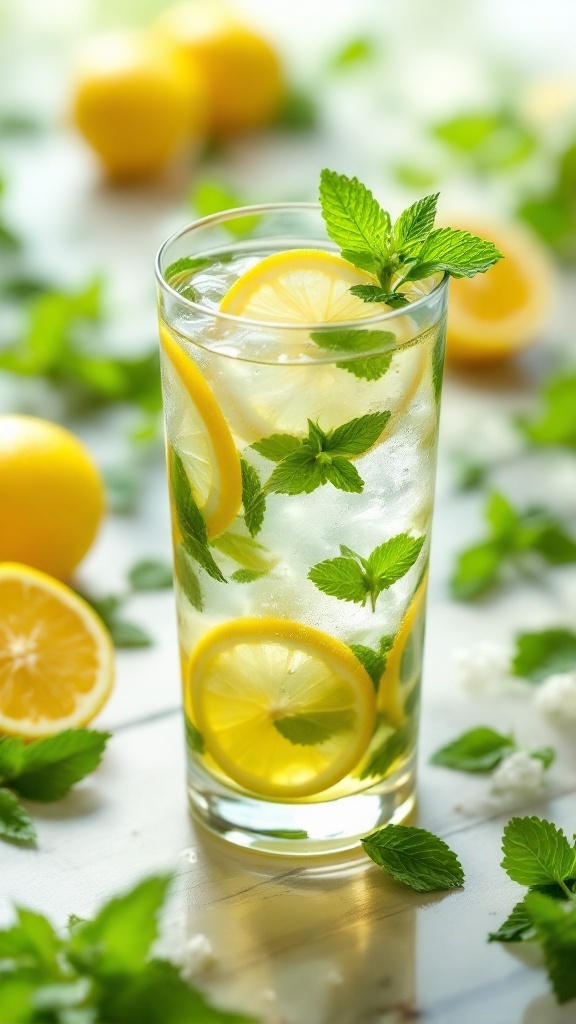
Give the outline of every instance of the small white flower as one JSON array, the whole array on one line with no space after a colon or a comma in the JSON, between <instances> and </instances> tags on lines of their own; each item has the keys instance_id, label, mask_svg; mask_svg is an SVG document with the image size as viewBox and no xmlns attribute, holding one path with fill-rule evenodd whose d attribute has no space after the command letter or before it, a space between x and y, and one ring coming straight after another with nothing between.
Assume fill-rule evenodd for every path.
<instances>
[{"instance_id":1,"label":"small white flower","mask_svg":"<svg viewBox=\"0 0 576 1024\"><path fill-rule=\"evenodd\" d=\"M502 685L509 672L510 660L510 653L504 646L490 642L483 642L467 648L457 648L453 653L453 659L456 669L458 685L470 693L476 695L486 694Z\"/></svg>"},{"instance_id":2,"label":"small white flower","mask_svg":"<svg viewBox=\"0 0 576 1024\"><path fill-rule=\"evenodd\" d=\"M540 711L554 718L561 718L571 723L576 723L576 671L560 673L549 676L540 686L536 692L535 699L536 705Z\"/></svg>"},{"instance_id":3,"label":"small white flower","mask_svg":"<svg viewBox=\"0 0 576 1024\"><path fill-rule=\"evenodd\" d=\"M185 941L181 956L181 974L187 980L191 980L200 974L206 973L214 964L216 960L212 944L208 938L203 934L198 933Z\"/></svg>"},{"instance_id":4,"label":"small white flower","mask_svg":"<svg viewBox=\"0 0 576 1024\"><path fill-rule=\"evenodd\" d=\"M527 751L517 751L507 756L496 769L492 777L491 788L493 793L503 796L521 794L538 794L544 786L545 766L541 759L532 757Z\"/></svg>"}]
</instances>

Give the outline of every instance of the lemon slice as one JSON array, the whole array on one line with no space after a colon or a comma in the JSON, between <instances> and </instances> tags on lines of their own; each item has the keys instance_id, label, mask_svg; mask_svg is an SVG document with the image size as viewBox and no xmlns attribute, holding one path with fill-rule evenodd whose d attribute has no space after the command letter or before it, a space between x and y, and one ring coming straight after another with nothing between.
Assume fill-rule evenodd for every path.
<instances>
[{"instance_id":1,"label":"lemon slice","mask_svg":"<svg viewBox=\"0 0 576 1024\"><path fill-rule=\"evenodd\" d=\"M383 712L390 723L399 727L405 724L406 718L404 707L407 698L419 681L421 672L421 651L423 636L424 616L427 585L427 576L421 582L404 616L393 646L388 655L385 668L381 678L378 690L378 710Z\"/></svg>"},{"instance_id":2,"label":"lemon slice","mask_svg":"<svg viewBox=\"0 0 576 1024\"><path fill-rule=\"evenodd\" d=\"M374 729L376 710L374 687L367 673L345 644L312 627L287 620L271 618L245 618L226 623L207 632L193 651L187 672L195 722L204 739L208 753L231 779L254 794L290 800L314 795L335 785L357 765L367 748Z\"/></svg>"},{"instance_id":3,"label":"lemon slice","mask_svg":"<svg viewBox=\"0 0 576 1024\"><path fill-rule=\"evenodd\" d=\"M113 681L113 647L108 633L100 619L84 600L63 584L40 572L16 563L2 563L0 567L0 732L32 739L86 724L96 715L110 694Z\"/></svg>"},{"instance_id":4,"label":"lemon slice","mask_svg":"<svg viewBox=\"0 0 576 1024\"><path fill-rule=\"evenodd\" d=\"M413 399L426 367L427 346L417 344L396 353L387 372L376 381L361 379L331 361L333 354L325 352L326 362L295 365L261 364L256 365L240 360L231 360L225 374L214 381L214 388L226 409L231 428L242 441L251 443L275 432L306 433L308 419L316 420L325 431L364 413L386 409L392 413L390 422L407 409ZM220 304L220 311L248 318L294 325L315 323L322 324L361 320L391 311L387 305L368 303L350 293L351 285L374 283L374 279L340 257L326 251L297 249L275 254L260 261L234 283ZM394 317L392 328L399 346L418 334L410 315ZM289 345L298 339L292 336L283 340ZM290 355L285 345L283 355Z\"/></svg>"},{"instance_id":5,"label":"lemon slice","mask_svg":"<svg viewBox=\"0 0 576 1024\"><path fill-rule=\"evenodd\" d=\"M223 533L235 519L239 511L242 498L242 484L239 458L227 423L206 381L195 365L165 328L161 328L161 341L164 354L163 371L167 432L168 438L182 460L196 502L205 520L208 537L212 539Z\"/></svg>"}]
</instances>

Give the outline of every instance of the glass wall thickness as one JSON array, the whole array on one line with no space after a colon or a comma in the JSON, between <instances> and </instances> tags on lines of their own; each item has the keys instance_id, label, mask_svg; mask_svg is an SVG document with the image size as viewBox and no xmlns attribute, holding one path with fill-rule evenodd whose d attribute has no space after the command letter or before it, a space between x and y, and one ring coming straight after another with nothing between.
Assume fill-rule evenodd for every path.
<instances>
[{"instance_id":1,"label":"glass wall thickness","mask_svg":"<svg viewBox=\"0 0 576 1024\"><path fill-rule=\"evenodd\" d=\"M175 560L176 595L185 710L189 792L192 809L209 827L238 844L281 853L315 853L352 847L375 826L404 819L414 802L414 772L439 408L444 352L447 281L430 281L406 308L375 317L366 302L366 319L335 323L266 322L219 311L220 302L239 278L267 256L294 248L331 252L317 207L303 205L249 209L208 218L173 236L159 252L158 267L161 355Z\"/></svg>"}]
</instances>

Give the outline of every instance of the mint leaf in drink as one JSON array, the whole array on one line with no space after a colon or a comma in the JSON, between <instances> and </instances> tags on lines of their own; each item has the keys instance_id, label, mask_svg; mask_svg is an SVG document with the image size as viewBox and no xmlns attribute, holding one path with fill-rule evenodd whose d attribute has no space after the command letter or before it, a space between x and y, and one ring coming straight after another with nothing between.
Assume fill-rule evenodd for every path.
<instances>
[{"instance_id":1,"label":"mint leaf in drink","mask_svg":"<svg viewBox=\"0 0 576 1024\"><path fill-rule=\"evenodd\" d=\"M328 235L345 253L345 258L357 266L377 273L386 257L387 241L390 231L390 217L379 205L370 191L355 178L350 178L325 168L321 173L320 194L320 201Z\"/></svg>"},{"instance_id":2,"label":"mint leaf in drink","mask_svg":"<svg viewBox=\"0 0 576 1024\"><path fill-rule=\"evenodd\" d=\"M408 727L403 727L389 734L376 749L372 751L359 776L361 780L372 778L380 778L385 776L396 762L408 751L413 740L413 730Z\"/></svg>"},{"instance_id":3,"label":"mint leaf in drink","mask_svg":"<svg viewBox=\"0 0 576 1024\"><path fill-rule=\"evenodd\" d=\"M162 589L171 589L173 582L173 575L172 568L167 562L156 559L145 559L133 565L128 574L128 579L133 591L152 591Z\"/></svg>"},{"instance_id":4,"label":"mint leaf in drink","mask_svg":"<svg viewBox=\"0 0 576 1024\"><path fill-rule=\"evenodd\" d=\"M255 582L268 575L266 571L259 571L247 569L239 569L232 573L230 578L236 582L245 584Z\"/></svg>"},{"instance_id":5,"label":"mint leaf in drink","mask_svg":"<svg viewBox=\"0 0 576 1024\"><path fill-rule=\"evenodd\" d=\"M242 484L242 501L245 523L252 537L256 536L261 530L266 510L266 503L259 476L256 469L240 456Z\"/></svg>"},{"instance_id":6,"label":"mint leaf in drink","mask_svg":"<svg viewBox=\"0 0 576 1024\"><path fill-rule=\"evenodd\" d=\"M270 571L278 561L271 554L269 549L253 538L231 529L211 541L213 546L245 568L251 570L264 573Z\"/></svg>"},{"instance_id":7,"label":"mint leaf in drink","mask_svg":"<svg viewBox=\"0 0 576 1024\"><path fill-rule=\"evenodd\" d=\"M382 349L391 349L395 344L395 336L392 332L362 328L355 329L327 329L311 332L310 338L320 347L337 352L369 353L361 358L338 361L335 365L359 378L371 381L380 379L389 369L394 351L386 351L382 354L370 354ZM378 301L375 299L366 299L366 301ZM360 288L372 286L357 286ZM350 290L355 292L355 287Z\"/></svg>"},{"instance_id":8,"label":"mint leaf in drink","mask_svg":"<svg viewBox=\"0 0 576 1024\"><path fill-rule=\"evenodd\" d=\"M288 434L275 434L254 443L250 446L266 459L275 462L279 462L289 455L298 450L301 444L301 438Z\"/></svg>"},{"instance_id":9,"label":"mint leaf in drink","mask_svg":"<svg viewBox=\"0 0 576 1024\"><path fill-rule=\"evenodd\" d=\"M382 675L386 666L387 656L394 642L394 636L386 636L381 638L378 650L375 650L365 645L359 644L349 644L350 649L361 663L370 677L377 693Z\"/></svg>"},{"instance_id":10,"label":"mint leaf in drink","mask_svg":"<svg viewBox=\"0 0 576 1024\"><path fill-rule=\"evenodd\" d=\"M576 998L576 973L574 966L576 959L576 905L573 901L559 902L541 893L529 892L525 899L526 910L535 929L537 939L541 944L549 977L558 1002L562 1004Z\"/></svg>"},{"instance_id":11,"label":"mint leaf in drink","mask_svg":"<svg viewBox=\"0 0 576 1024\"><path fill-rule=\"evenodd\" d=\"M489 934L488 938L488 942L504 942L502 943L527 941L534 938L536 933L532 919L528 912L525 901L523 900L515 905L509 916L497 930L498 931Z\"/></svg>"},{"instance_id":12,"label":"mint leaf in drink","mask_svg":"<svg viewBox=\"0 0 576 1024\"><path fill-rule=\"evenodd\" d=\"M440 228L431 232L418 250L416 261L404 276L404 281L417 281L441 270L455 278L465 277L470 278L479 273L483 273L504 256L493 243L489 242L460 229Z\"/></svg>"},{"instance_id":13,"label":"mint leaf in drink","mask_svg":"<svg viewBox=\"0 0 576 1024\"><path fill-rule=\"evenodd\" d=\"M576 669L576 633L566 629L550 629L537 632L520 634L516 638L516 650L512 660L511 667L513 674L534 683L539 683L553 674L568 672Z\"/></svg>"},{"instance_id":14,"label":"mint leaf in drink","mask_svg":"<svg viewBox=\"0 0 576 1024\"><path fill-rule=\"evenodd\" d=\"M369 597L373 612L375 610L377 597L406 574L416 562L424 543L425 537L413 538L406 534L400 534L379 545L366 559L344 546L341 549L341 556L318 563L308 572L308 577L322 592L342 600L350 601L364 605Z\"/></svg>"},{"instance_id":15,"label":"mint leaf in drink","mask_svg":"<svg viewBox=\"0 0 576 1024\"><path fill-rule=\"evenodd\" d=\"M219 567L212 556L209 546L205 522L193 496L192 491L182 460L174 448L169 447L169 472L173 499L178 523L187 551L213 579L223 583L227 582Z\"/></svg>"},{"instance_id":16,"label":"mint leaf in drink","mask_svg":"<svg viewBox=\"0 0 576 1024\"><path fill-rule=\"evenodd\" d=\"M338 455L348 458L358 457L370 449L379 439L390 417L390 412L372 413L353 419L342 425L329 431L325 438L324 450L334 456Z\"/></svg>"},{"instance_id":17,"label":"mint leaf in drink","mask_svg":"<svg viewBox=\"0 0 576 1024\"><path fill-rule=\"evenodd\" d=\"M464 875L460 862L454 853L443 840L426 830L410 826L391 824L362 840L362 844L369 857L396 880L409 886L419 892L439 892L462 886L464 882Z\"/></svg>"},{"instance_id":18,"label":"mint leaf in drink","mask_svg":"<svg viewBox=\"0 0 576 1024\"><path fill-rule=\"evenodd\" d=\"M36 831L30 817L13 792L6 788L0 788L0 837L18 842L29 843L34 841L36 837Z\"/></svg>"},{"instance_id":19,"label":"mint leaf in drink","mask_svg":"<svg viewBox=\"0 0 576 1024\"><path fill-rule=\"evenodd\" d=\"M96 769L101 760L107 743L110 737L109 733L87 729L70 729L57 734L26 744L23 763L17 775L5 780L10 787L29 800L44 802L59 800L66 795L72 786Z\"/></svg>"},{"instance_id":20,"label":"mint leaf in drink","mask_svg":"<svg viewBox=\"0 0 576 1024\"><path fill-rule=\"evenodd\" d=\"M178 584L182 592L194 608L199 611L203 611L203 601L200 583L194 567L194 562L187 550L185 544L179 543L175 550L175 571Z\"/></svg>"},{"instance_id":21,"label":"mint leaf in drink","mask_svg":"<svg viewBox=\"0 0 576 1024\"><path fill-rule=\"evenodd\" d=\"M333 456L326 468L327 480L335 487L343 491L355 493L362 493L364 487L364 483L357 470L346 458L338 456Z\"/></svg>"},{"instance_id":22,"label":"mint leaf in drink","mask_svg":"<svg viewBox=\"0 0 576 1024\"><path fill-rule=\"evenodd\" d=\"M513 817L505 828L502 845L504 856L502 866L512 880L526 886L536 886L556 883L569 895L565 882L576 874L576 852L571 846L563 831L548 821L534 817Z\"/></svg>"},{"instance_id":23,"label":"mint leaf in drink","mask_svg":"<svg viewBox=\"0 0 576 1024\"><path fill-rule=\"evenodd\" d=\"M389 299L393 302L398 301L400 306L408 304L408 300L400 293L395 295L395 293L387 292L379 286L366 284L367 285L355 285L350 288L351 293L367 302L384 303L390 304Z\"/></svg>"},{"instance_id":24,"label":"mint leaf in drink","mask_svg":"<svg viewBox=\"0 0 576 1024\"><path fill-rule=\"evenodd\" d=\"M394 225L393 238L396 249L407 254L417 253L432 231L435 219L439 193L435 193L422 198L403 211Z\"/></svg>"},{"instance_id":25,"label":"mint leaf in drink","mask_svg":"<svg viewBox=\"0 0 576 1024\"><path fill-rule=\"evenodd\" d=\"M335 711L309 710L305 713L289 715L276 719L273 724L277 731L292 744L306 746L319 745L338 733L345 732L352 732L356 723L356 718L354 712L349 710Z\"/></svg>"},{"instance_id":26,"label":"mint leaf in drink","mask_svg":"<svg viewBox=\"0 0 576 1024\"><path fill-rule=\"evenodd\" d=\"M298 450L285 458L278 464L265 485L265 492L292 495L304 493L311 493L328 482L326 467L321 465L317 458L318 452L314 451L308 444L303 443Z\"/></svg>"},{"instance_id":27,"label":"mint leaf in drink","mask_svg":"<svg viewBox=\"0 0 576 1024\"><path fill-rule=\"evenodd\" d=\"M433 764L454 769L471 772L487 772L498 766L503 759L518 748L512 736L501 734L487 726L480 726L465 732L455 740L436 751L429 760Z\"/></svg>"},{"instance_id":28,"label":"mint leaf in drink","mask_svg":"<svg viewBox=\"0 0 576 1024\"><path fill-rule=\"evenodd\" d=\"M186 742L189 748L195 752L201 754L205 752L205 743L204 738L196 726L192 723L188 717L185 717L185 732Z\"/></svg>"}]
</instances>

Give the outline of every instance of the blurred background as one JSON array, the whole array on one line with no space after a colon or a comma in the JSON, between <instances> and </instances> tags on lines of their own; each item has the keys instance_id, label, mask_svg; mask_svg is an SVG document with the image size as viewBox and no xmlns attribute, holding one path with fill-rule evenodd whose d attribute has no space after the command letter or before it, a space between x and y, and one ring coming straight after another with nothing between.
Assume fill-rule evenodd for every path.
<instances>
[{"instance_id":1,"label":"blurred background","mask_svg":"<svg viewBox=\"0 0 576 1024\"><path fill-rule=\"evenodd\" d=\"M168 550L167 516L157 497L163 481L153 268L154 253L167 234L196 217L243 203L316 198L319 171L324 165L362 178L394 215L424 193L441 190L440 219L494 238L508 257L488 275L452 287L445 444L450 453L450 487L474 488L528 442L573 451L576 437L576 379L571 375L573 266L576 262L576 9L570 0L433 0L385 4L377 0L293 0L289 2L194 0L177 8L163 0L1 0L0 17L0 410L26 412L69 424L87 440L106 476L110 512L124 517L140 513L144 525L162 523L150 543ZM562 375L561 409L552 408L553 424L540 430L547 403L546 380ZM126 519L106 527L115 547L132 528ZM523 432L510 421L520 413L533 420ZM562 495L573 476L572 465L559 476Z\"/></svg>"}]
</instances>

